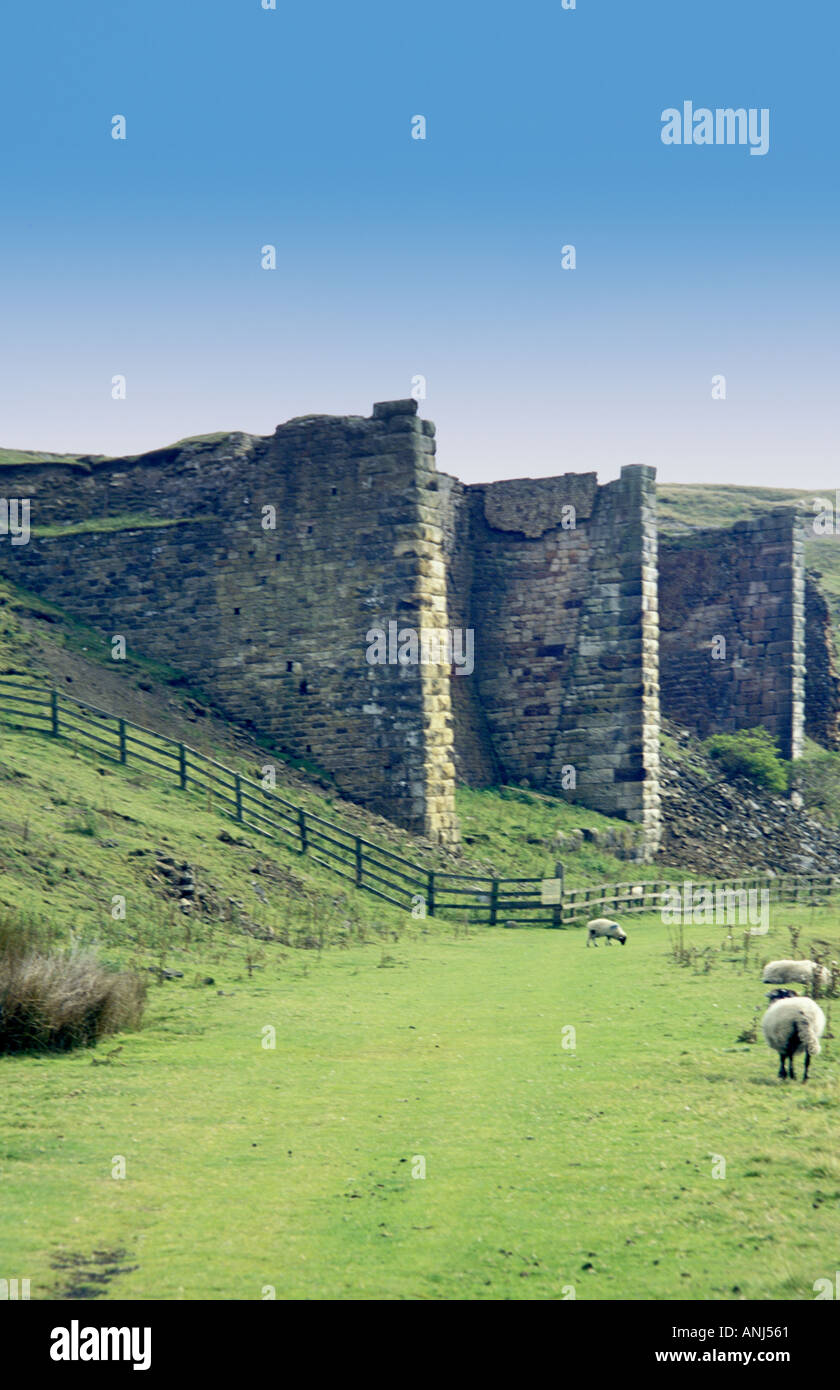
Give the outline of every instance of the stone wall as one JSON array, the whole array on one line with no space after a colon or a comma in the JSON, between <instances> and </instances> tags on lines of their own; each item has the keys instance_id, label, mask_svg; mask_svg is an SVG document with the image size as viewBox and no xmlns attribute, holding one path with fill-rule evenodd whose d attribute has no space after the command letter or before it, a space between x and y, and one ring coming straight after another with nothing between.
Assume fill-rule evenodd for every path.
<instances>
[{"instance_id":1,"label":"stone wall","mask_svg":"<svg viewBox=\"0 0 840 1390\"><path fill-rule=\"evenodd\" d=\"M805 733L824 747L830 749L840 749L840 684L830 610L818 584L819 575L805 574Z\"/></svg>"},{"instance_id":2,"label":"stone wall","mask_svg":"<svg viewBox=\"0 0 840 1390\"><path fill-rule=\"evenodd\" d=\"M33 536L28 546L0 548L0 564L9 576L93 625L107 639L121 634L130 648L178 667L206 690L223 713L271 739L280 752L309 760L332 773L341 792L432 838L455 843L454 774L477 785L522 779L643 825L651 846L658 828L654 480L650 469L625 469L620 480L600 489L593 474L467 487L434 469L434 425L417 419L414 400L377 404L371 418L312 416L287 422L268 439L241 434L191 441L132 458L4 467L0 473L3 493L31 499ZM477 670L461 675L447 664L369 664L367 633L391 624L398 630L473 629ZM82 528L57 535L44 528Z\"/></svg>"},{"instance_id":3,"label":"stone wall","mask_svg":"<svg viewBox=\"0 0 840 1390\"><path fill-rule=\"evenodd\" d=\"M803 538L795 511L780 509L726 529L698 531L685 537L660 539L660 673L662 714L706 737L711 733L763 725L777 737L784 757L797 757L801 754L804 726L805 620Z\"/></svg>"},{"instance_id":4,"label":"stone wall","mask_svg":"<svg viewBox=\"0 0 840 1390\"><path fill-rule=\"evenodd\" d=\"M623 469L620 480L599 488L594 473L462 487L451 479L448 487L450 612L476 631L476 667L471 692L459 691L455 703L456 747L470 750L463 769L468 776L487 748L503 780L519 781L643 825L649 850L657 844L659 821L655 485L653 469L636 466Z\"/></svg>"},{"instance_id":5,"label":"stone wall","mask_svg":"<svg viewBox=\"0 0 840 1390\"><path fill-rule=\"evenodd\" d=\"M802 537L794 513L781 510L733 527L657 542L654 470L635 465L602 487L593 473L468 485L435 469L434 425L417 417L414 400L376 404L371 417L306 416L283 424L268 438L237 434L191 441L134 458L0 465L0 496L31 498L32 539L23 547L0 542L0 571L94 626L104 641L121 634L130 649L183 670L227 716L269 739L279 751L330 771L342 793L437 841L456 844L455 778L479 786L519 780L640 825L648 854L659 842L659 699L666 715L702 734L762 724L778 736L786 756L799 754L804 729L830 747L840 746L840 695L828 611L815 581L804 582ZM368 633L393 623L397 632L455 629L474 632L475 671L461 675L447 662L370 664ZM712 659L714 638L725 639L723 660Z\"/></svg>"},{"instance_id":6,"label":"stone wall","mask_svg":"<svg viewBox=\"0 0 840 1390\"><path fill-rule=\"evenodd\" d=\"M476 572L470 512L473 489L447 474L438 474L436 490L443 537L443 550L447 579L447 604L451 624L464 632L471 628L475 635L475 669L470 676L453 674L451 680L452 702L455 731L455 762L459 781L477 787L498 785L505 780L505 770L499 757L482 697L480 674L485 657L487 633L483 628L478 631L472 598Z\"/></svg>"},{"instance_id":7,"label":"stone wall","mask_svg":"<svg viewBox=\"0 0 840 1390\"><path fill-rule=\"evenodd\" d=\"M161 523L32 538L26 546L0 548L0 564L7 575L95 626L107 639L119 633L138 653L170 662L203 686L226 715L271 738L280 752L307 759L333 773L341 792L436 840L455 842L453 737L448 669L426 665L368 664L366 633L391 621L418 628L447 625L446 589L435 510L425 504L434 475L434 425L415 418L415 401L378 404L372 418L315 416L290 421L265 440L241 435L125 460L91 463L87 471L55 465L2 470L0 488L5 496L31 497L32 527L138 515ZM275 508L276 529L265 529L266 507Z\"/></svg>"}]
</instances>

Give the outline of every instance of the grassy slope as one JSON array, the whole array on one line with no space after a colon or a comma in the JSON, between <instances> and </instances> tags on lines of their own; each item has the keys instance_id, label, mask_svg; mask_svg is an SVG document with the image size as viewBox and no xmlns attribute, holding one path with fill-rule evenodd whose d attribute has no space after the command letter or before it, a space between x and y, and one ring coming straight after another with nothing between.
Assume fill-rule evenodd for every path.
<instances>
[{"instance_id":1,"label":"grassy slope","mask_svg":"<svg viewBox=\"0 0 840 1390\"><path fill-rule=\"evenodd\" d=\"M732 526L739 521L748 519L772 508L797 506L810 513L812 500L818 496L834 502L834 490L781 489L719 484L661 484L657 484L657 510L660 529L673 533L699 528Z\"/></svg>"},{"instance_id":2,"label":"grassy slope","mask_svg":"<svg viewBox=\"0 0 840 1390\"><path fill-rule=\"evenodd\" d=\"M710 975L679 969L667 958L668 930L656 921L633 922L628 946L585 950L582 932L506 931L424 922L350 892L300 859L221 844L221 821L194 798L116 769L103 778L94 759L2 730L3 813L0 897L102 946L109 959L182 968L185 979L152 987L145 1029L92 1052L48 1058L0 1057L0 1242L5 1266L32 1280L32 1297L53 1298L98 1288L105 1296L139 1298L258 1298L269 1283L280 1297L557 1298L572 1284L579 1298L811 1298L813 1281L831 1271L840 1233L840 1163L834 1155L840 1074L829 1042L807 1088L777 1083L772 1055L734 1041L764 998L756 960L745 974L725 949L716 954ZM261 921L296 935L356 916L342 949L300 950L252 941L228 922L190 923L167 907L148 878L152 848L190 859L201 882L245 901ZM270 902L264 909L250 893L251 867L259 861ZM761 957L789 953L787 933L756 942ZM698 945L724 946L720 928L697 927L691 937ZM127 921L112 922L108 910L113 892L128 899ZM726 1180L711 1178L712 1153L727 1159ZM411 1178L414 1156L426 1158L427 1179ZM275 1050L260 1046L266 1024L277 1029ZM127 1160L125 1180L110 1177L116 1155ZM576 1029L576 1051L562 1046L566 1026ZM829 912L818 934L837 935Z\"/></svg>"},{"instance_id":3,"label":"grassy slope","mask_svg":"<svg viewBox=\"0 0 840 1390\"><path fill-rule=\"evenodd\" d=\"M68 454L58 454L32 450L23 450L7 448L0 448L0 469L4 466L18 468L22 466L37 466L46 463L62 463L81 472L89 472L89 465L77 456Z\"/></svg>"},{"instance_id":4,"label":"grassy slope","mask_svg":"<svg viewBox=\"0 0 840 1390\"><path fill-rule=\"evenodd\" d=\"M37 538L56 537L81 534L106 533L152 528L157 529L183 524L189 524L202 518L181 519L177 518L165 519L139 514L129 514L121 516L115 516L89 519L82 522L37 526L31 528L32 535Z\"/></svg>"},{"instance_id":5,"label":"grassy slope","mask_svg":"<svg viewBox=\"0 0 840 1390\"><path fill-rule=\"evenodd\" d=\"M0 447L0 468L7 466L16 468L29 465L36 466L46 463L60 463L83 472L90 472L89 460L100 462L108 462L110 457L105 455L80 455ZM212 444L230 438L232 431L218 431L184 438L162 447L166 449L202 444ZM126 455L126 459L139 458L143 455ZM161 450L157 449L147 452L158 452Z\"/></svg>"}]
</instances>

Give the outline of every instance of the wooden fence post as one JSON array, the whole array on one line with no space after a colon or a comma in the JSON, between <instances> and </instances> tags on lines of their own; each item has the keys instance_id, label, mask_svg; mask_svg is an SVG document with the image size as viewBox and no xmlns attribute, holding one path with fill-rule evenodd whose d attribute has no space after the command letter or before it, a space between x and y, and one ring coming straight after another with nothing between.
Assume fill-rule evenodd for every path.
<instances>
[{"instance_id":1,"label":"wooden fence post","mask_svg":"<svg viewBox=\"0 0 840 1390\"><path fill-rule=\"evenodd\" d=\"M497 921L498 901L498 879L494 876L491 884L490 907L490 925L495 926Z\"/></svg>"},{"instance_id":2,"label":"wooden fence post","mask_svg":"<svg viewBox=\"0 0 840 1390\"><path fill-rule=\"evenodd\" d=\"M306 853L308 845L305 818L305 813L303 808L299 808L298 815L298 824L301 843L301 853Z\"/></svg>"},{"instance_id":3,"label":"wooden fence post","mask_svg":"<svg viewBox=\"0 0 840 1390\"><path fill-rule=\"evenodd\" d=\"M355 880L357 888L362 886L363 863L362 841L360 837L355 836Z\"/></svg>"},{"instance_id":4,"label":"wooden fence post","mask_svg":"<svg viewBox=\"0 0 840 1390\"><path fill-rule=\"evenodd\" d=\"M235 799L236 807L235 812L237 821L241 822L243 818L242 809L242 798L241 779L239 774L235 774Z\"/></svg>"},{"instance_id":5,"label":"wooden fence post","mask_svg":"<svg viewBox=\"0 0 840 1390\"><path fill-rule=\"evenodd\" d=\"M552 919L552 924L554 928L560 928L563 924L563 906L564 884L564 864L560 861L555 861L555 877L560 880L560 902L553 908Z\"/></svg>"},{"instance_id":6,"label":"wooden fence post","mask_svg":"<svg viewBox=\"0 0 840 1390\"><path fill-rule=\"evenodd\" d=\"M182 742L178 744L180 786L182 790L186 790L187 784L186 750ZM240 814L239 819L242 819Z\"/></svg>"},{"instance_id":7,"label":"wooden fence post","mask_svg":"<svg viewBox=\"0 0 840 1390\"><path fill-rule=\"evenodd\" d=\"M59 733L59 722L58 695L57 691L51 691L51 730L53 736L58 737Z\"/></svg>"},{"instance_id":8,"label":"wooden fence post","mask_svg":"<svg viewBox=\"0 0 840 1390\"><path fill-rule=\"evenodd\" d=\"M124 718L119 718L118 725L119 749L119 760L121 764L126 764L127 760L126 727Z\"/></svg>"},{"instance_id":9,"label":"wooden fence post","mask_svg":"<svg viewBox=\"0 0 840 1390\"><path fill-rule=\"evenodd\" d=\"M429 869L428 874L427 901L427 909L428 915L435 916L435 872Z\"/></svg>"}]
</instances>

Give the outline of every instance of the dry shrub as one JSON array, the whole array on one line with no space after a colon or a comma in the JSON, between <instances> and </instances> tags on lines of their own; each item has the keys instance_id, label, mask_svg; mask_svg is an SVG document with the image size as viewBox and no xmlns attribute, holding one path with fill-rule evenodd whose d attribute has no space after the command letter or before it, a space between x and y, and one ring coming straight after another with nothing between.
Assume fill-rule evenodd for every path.
<instances>
[{"instance_id":1,"label":"dry shrub","mask_svg":"<svg viewBox=\"0 0 840 1390\"><path fill-rule=\"evenodd\" d=\"M27 946L26 941L12 941L10 933L0 933L0 1053L30 1050L65 1050L78 1046L95 1045L100 1038L139 1024L145 1003L146 981L134 973L116 971L102 964L94 951L86 950L47 954Z\"/></svg>"}]
</instances>

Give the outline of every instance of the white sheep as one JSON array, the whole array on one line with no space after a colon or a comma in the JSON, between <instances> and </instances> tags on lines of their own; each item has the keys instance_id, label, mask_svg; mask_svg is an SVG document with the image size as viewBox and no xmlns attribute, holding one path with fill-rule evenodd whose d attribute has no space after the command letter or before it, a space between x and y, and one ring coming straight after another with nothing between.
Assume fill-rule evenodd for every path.
<instances>
[{"instance_id":1,"label":"white sheep","mask_svg":"<svg viewBox=\"0 0 840 1390\"><path fill-rule=\"evenodd\" d=\"M805 1051L805 1063L803 1081L807 1081L810 1058L819 1054L821 1050L819 1039L826 1027L826 1019L822 1010L814 1000L786 989L775 989L766 996L771 1002L762 1022L762 1029L768 1046L779 1053L780 1061L779 1078L786 1079L785 1060L788 1062L790 1079L794 1079L793 1058L799 1052Z\"/></svg>"},{"instance_id":2,"label":"white sheep","mask_svg":"<svg viewBox=\"0 0 840 1390\"><path fill-rule=\"evenodd\" d=\"M764 968L761 982L781 985L791 983L800 984L812 991L817 983L827 989L831 982L831 971L811 960L784 960L770 961Z\"/></svg>"},{"instance_id":3,"label":"white sheep","mask_svg":"<svg viewBox=\"0 0 840 1390\"><path fill-rule=\"evenodd\" d=\"M587 923L587 947L591 944L596 945L596 937L604 937L608 945L613 938L623 945L627 938L626 934L619 924L609 919L603 918L596 918Z\"/></svg>"}]
</instances>

